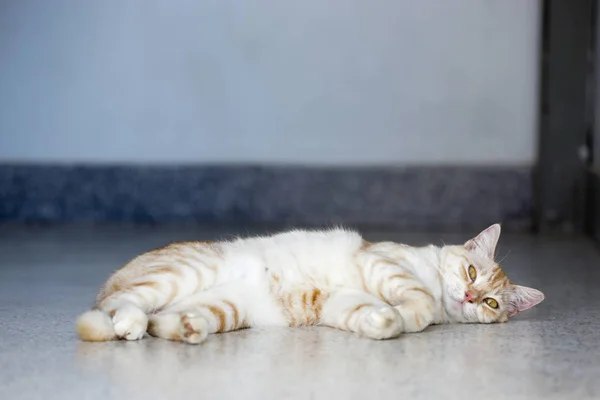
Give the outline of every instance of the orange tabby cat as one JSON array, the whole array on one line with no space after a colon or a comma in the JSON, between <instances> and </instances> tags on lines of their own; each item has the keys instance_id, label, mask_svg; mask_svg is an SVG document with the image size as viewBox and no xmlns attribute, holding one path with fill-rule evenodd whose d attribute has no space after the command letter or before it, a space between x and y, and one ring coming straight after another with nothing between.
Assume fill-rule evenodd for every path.
<instances>
[{"instance_id":1,"label":"orange tabby cat","mask_svg":"<svg viewBox=\"0 0 600 400\"><path fill-rule=\"evenodd\" d=\"M368 243L358 233L340 229L325 231L292 231L271 236L212 243L202 242L175 243L137 257L111 276L98 294L95 308L78 318L77 329L80 338L87 341L104 341L117 339L140 340L146 332L153 336L190 343L200 343L210 334L258 326L290 326L323 325L353 332L374 339L394 338L404 332L418 332L433 324L450 322L473 323L505 322L510 317L541 302L544 297L540 291L511 283L494 259L495 248L500 234L500 225L491 226L463 245L415 247L390 242Z\"/></svg>"}]
</instances>

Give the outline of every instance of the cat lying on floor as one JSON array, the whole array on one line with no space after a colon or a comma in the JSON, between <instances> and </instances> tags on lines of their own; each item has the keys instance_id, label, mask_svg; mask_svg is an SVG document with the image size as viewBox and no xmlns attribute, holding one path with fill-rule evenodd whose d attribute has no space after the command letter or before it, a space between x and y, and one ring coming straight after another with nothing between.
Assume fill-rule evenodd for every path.
<instances>
[{"instance_id":1,"label":"cat lying on floor","mask_svg":"<svg viewBox=\"0 0 600 400\"><path fill-rule=\"evenodd\" d=\"M404 333L421 331L431 324L450 323L484 323L505 322L512 316L541 302L545 298L539 290L513 284L493 259L501 227L496 223L463 245L415 247L389 242L369 243L356 232L340 229L317 231L296 230L267 237L248 238L225 242L188 242L176 243L138 256L113 274L101 289L94 308L80 316L77 322L78 335L85 341L138 340L147 332L152 336L191 343L201 343L209 333L218 333L259 326L292 326L322 325L353 332L372 339L389 339Z\"/></svg>"}]
</instances>

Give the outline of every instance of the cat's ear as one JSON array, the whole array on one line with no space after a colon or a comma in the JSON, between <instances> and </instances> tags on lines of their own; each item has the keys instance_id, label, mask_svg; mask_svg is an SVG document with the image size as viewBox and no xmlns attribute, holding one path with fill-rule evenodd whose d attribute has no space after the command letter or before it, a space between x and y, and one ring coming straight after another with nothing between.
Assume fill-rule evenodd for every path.
<instances>
[{"instance_id":1,"label":"cat's ear","mask_svg":"<svg viewBox=\"0 0 600 400\"><path fill-rule=\"evenodd\" d=\"M528 287L516 285L512 285L511 292L512 292L508 300L508 316L511 317L516 314L533 307L543 301L545 297L541 291Z\"/></svg>"},{"instance_id":2,"label":"cat's ear","mask_svg":"<svg viewBox=\"0 0 600 400\"><path fill-rule=\"evenodd\" d=\"M494 224L483 231L474 238L467 241L463 246L469 251L475 252L481 256L491 259L494 259L495 252L501 231L501 228L499 224Z\"/></svg>"}]
</instances>

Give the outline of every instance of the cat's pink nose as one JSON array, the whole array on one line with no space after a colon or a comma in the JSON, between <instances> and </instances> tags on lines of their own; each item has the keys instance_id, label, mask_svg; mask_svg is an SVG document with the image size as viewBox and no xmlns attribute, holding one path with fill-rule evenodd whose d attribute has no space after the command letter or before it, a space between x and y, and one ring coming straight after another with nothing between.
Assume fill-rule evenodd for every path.
<instances>
[{"instance_id":1,"label":"cat's pink nose","mask_svg":"<svg viewBox=\"0 0 600 400\"><path fill-rule=\"evenodd\" d=\"M463 301L463 303L466 302L472 303L474 302L476 297L474 293L469 291L466 291L465 293L465 297Z\"/></svg>"}]
</instances>

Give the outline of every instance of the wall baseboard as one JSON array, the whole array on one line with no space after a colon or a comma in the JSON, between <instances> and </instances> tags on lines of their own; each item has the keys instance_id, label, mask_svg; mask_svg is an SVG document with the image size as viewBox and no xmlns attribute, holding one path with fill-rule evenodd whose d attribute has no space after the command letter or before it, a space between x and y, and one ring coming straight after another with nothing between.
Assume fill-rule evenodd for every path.
<instances>
[{"instance_id":1,"label":"wall baseboard","mask_svg":"<svg viewBox=\"0 0 600 400\"><path fill-rule=\"evenodd\" d=\"M477 229L494 222L502 222L508 229L525 230L530 228L532 219L532 169L525 167L463 167L349 168L252 166L71 166L0 164L0 221L33 223L96 222L166 223L177 222L302 225L315 226L335 224L412 229Z\"/></svg>"}]
</instances>

